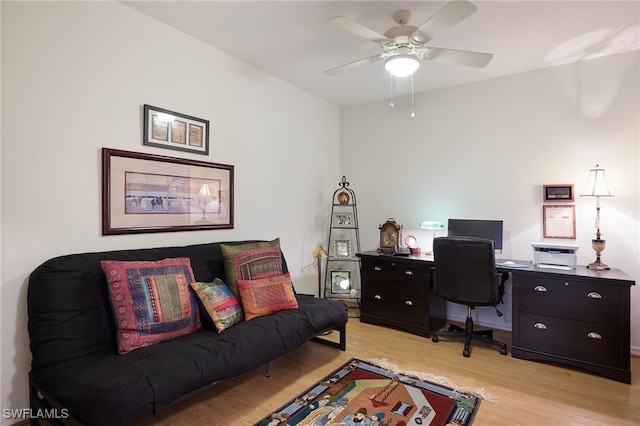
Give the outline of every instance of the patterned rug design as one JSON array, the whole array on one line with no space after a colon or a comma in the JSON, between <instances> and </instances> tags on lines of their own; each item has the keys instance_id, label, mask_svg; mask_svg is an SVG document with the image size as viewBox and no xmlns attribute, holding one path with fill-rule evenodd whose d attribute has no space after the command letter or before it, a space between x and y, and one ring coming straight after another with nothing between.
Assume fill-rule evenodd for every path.
<instances>
[{"instance_id":1,"label":"patterned rug design","mask_svg":"<svg viewBox=\"0 0 640 426\"><path fill-rule=\"evenodd\" d=\"M480 396L466 390L459 390L410 375L406 375L369 362L354 358L293 400L259 422L255 426L333 425L348 426L394 426L423 425L441 426L450 425L471 425L479 409L481 400Z\"/></svg>"}]
</instances>

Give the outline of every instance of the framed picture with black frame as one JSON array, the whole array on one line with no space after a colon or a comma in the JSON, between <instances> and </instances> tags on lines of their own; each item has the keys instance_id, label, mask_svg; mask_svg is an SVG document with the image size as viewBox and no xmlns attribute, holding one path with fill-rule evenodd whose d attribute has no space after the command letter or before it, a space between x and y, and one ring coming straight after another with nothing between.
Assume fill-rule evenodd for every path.
<instances>
[{"instance_id":1,"label":"framed picture with black frame","mask_svg":"<svg viewBox=\"0 0 640 426\"><path fill-rule=\"evenodd\" d=\"M574 195L574 184L556 184L554 185L543 185L543 190L544 202L573 202L575 198Z\"/></svg>"},{"instance_id":2,"label":"framed picture with black frame","mask_svg":"<svg viewBox=\"0 0 640 426\"><path fill-rule=\"evenodd\" d=\"M184 114L145 104L143 114L144 120L143 141L143 145L158 147L206 155L209 153L209 121Z\"/></svg>"}]
</instances>

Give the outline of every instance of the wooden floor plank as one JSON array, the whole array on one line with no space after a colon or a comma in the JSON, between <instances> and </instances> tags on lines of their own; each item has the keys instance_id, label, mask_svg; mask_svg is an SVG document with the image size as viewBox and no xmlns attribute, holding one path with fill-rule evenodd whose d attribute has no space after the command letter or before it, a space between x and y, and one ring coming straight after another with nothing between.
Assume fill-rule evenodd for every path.
<instances>
[{"instance_id":1,"label":"wooden floor plank","mask_svg":"<svg viewBox=\"0 0 640 426\"><path fill-rule=\"evenodd\" d=\"M421 372L444 376L458 386L481 389L491 398L483 401L474 425L480 426L511 425L532 426L558 424L565 426L606 425L628 426L640 424L640 358L632 357L632 385L624 384L556 364L522 360L500 355L495 347L472 345L471 358L462 357L462 343L442 339L437 344L428 339L393 329L361 323L357 318L351 318L347 327L347 352L313 342L309 342L290 353L270 363L271 378L266 377L262 367L238 377L221 383L146 420L142 426L207 425L217 426L252 425L302 392L352 358L371 359L386 359L404 370ZM494 337L506 343L510 349L510 333L496 331Z\"/></svg>"}]
</instances>

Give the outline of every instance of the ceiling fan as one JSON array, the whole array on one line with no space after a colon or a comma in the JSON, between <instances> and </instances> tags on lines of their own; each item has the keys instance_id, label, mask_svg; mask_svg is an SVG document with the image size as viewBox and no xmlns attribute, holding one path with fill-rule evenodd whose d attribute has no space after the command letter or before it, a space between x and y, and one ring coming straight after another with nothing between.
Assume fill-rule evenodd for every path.
<instances>
[{"instance_id":1,"label":"ceiling fan","mask_svg":"<svg viewBox=\"0 0 640 426\"><path fill-rule=\"evenodd\" d=\"M419 27L408 25L412 12L405 10L400 10L392 16L398 25L388 30L382 35L367 27L344 16L339 16L329 19L331 23L356 35L379 44L384 49L382 53L325 71L325 74L334 75L363 65L385 59L385 67L393 76L402 77L410 75L419 67L421 60L430 60L438 62L482 68L491 61L494 54L441 48L425 46L433 39L475 12L478 8L466 0L455 0L450 2Z\"/></svg>"}]
</instances>

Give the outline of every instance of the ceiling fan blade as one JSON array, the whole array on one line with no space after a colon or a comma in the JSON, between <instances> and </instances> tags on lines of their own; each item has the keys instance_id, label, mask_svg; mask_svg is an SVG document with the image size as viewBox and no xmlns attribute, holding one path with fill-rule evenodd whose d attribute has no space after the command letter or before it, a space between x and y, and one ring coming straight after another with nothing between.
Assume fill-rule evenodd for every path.
<instances>
[{"instance_id":1,"label":"ceiling fan blade","mask_svg":"<svg viewBox=\"0 0 640 426\"><path fill-rule=\"evenodd\" d=\"M392 40L387 37L376 32L368 28L363 25L348 18L344 16L336 16L328 21L339 27L363 38L380 44L386 44L391 42Z\"/></svg>"},{"instance_id":2,"label":"ceiling fan blade","mask_svg":"<svg viewBox=\"0 0 640 426\"><path fill-rule=\"evenodd\" d=\"M493 54L480 52L467 51L439 48L430 48L424 56L424 59L445 63L482 68L486 66L493 58Z\"/></svg>"},{"instance_id":3,"label":"ceiling fan blade","mask_svg":"<svg viewBox=\"0 0 640 426\"><path fill-rule=\"evenodd\" d=\"M354 62L344 65L328 70L324 71L324 73L330 75L334 75L346 71L350 70L359 66L378 61L378 60L382 59L382 54L378 54L370 57L364 58Z\"/></svg>"},{"instance_id":4,"label":"ceiling fan blade","mask_svg":"<svg viewBox=\"0 0 640 426\"><path fill-rule=\"evenodd\" d=\"M419 43L425 43L433 39L467 17L475 13L477 9L475 5L465 0L455 0L447 4L428 20L414 31L410 38Z\"/></svg>"}]
</instances>

